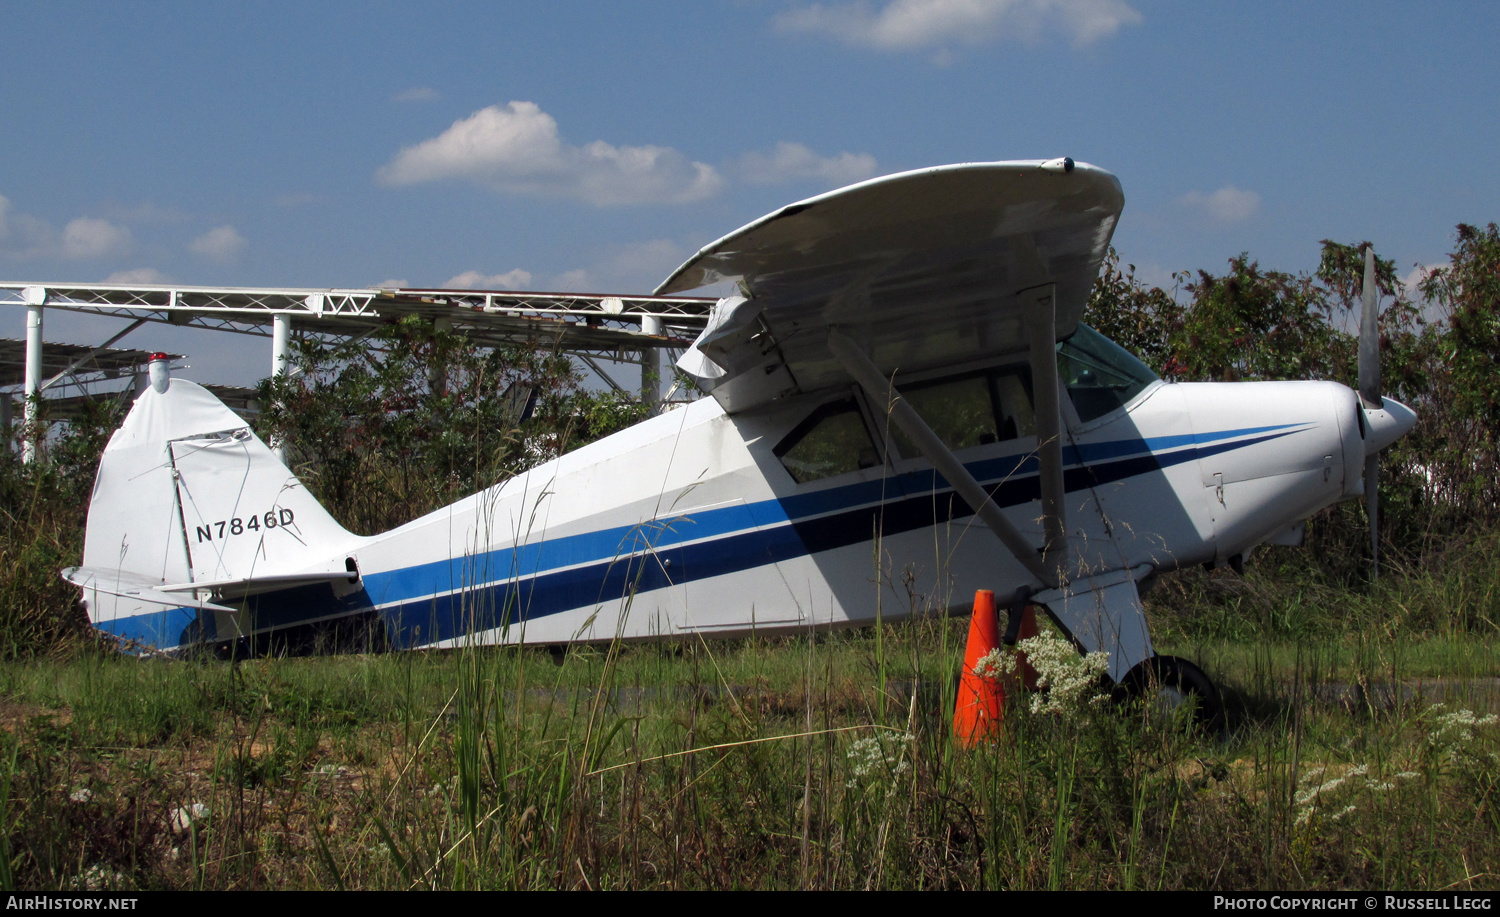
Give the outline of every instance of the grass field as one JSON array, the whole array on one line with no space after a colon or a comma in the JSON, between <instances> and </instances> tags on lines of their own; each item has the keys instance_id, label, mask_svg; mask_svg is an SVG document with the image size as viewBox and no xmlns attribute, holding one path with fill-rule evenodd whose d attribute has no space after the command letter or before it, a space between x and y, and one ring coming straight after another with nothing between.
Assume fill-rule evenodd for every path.
<instances>
[{"instance_id":1,"label":"grass field","mask_svg":"<svg viewBox=\"0 0 1500 917\"><path fill-rule=\"evenodd\" d=\"M144 660L94 652L0 666L0 813L5 887L124 889L187 888L1492 888L1500 885L1500 725L1495 724L1497 662L1488 592L1456 606L1409 577L1375 592L1324 595L1204 576L1152 597L1159 651L1195 658L1225 690L1226 729L1206 734L1150 706L1061 699L1033 712L1031 695L1012 698L1002 738L968 751L953 743L949 728L966 621L923 619L881 629L772 640L576 649L559 666L542 650L497 649L227 662ZM1410 606L1399 627L1382 627L1393 602ZM1442 607L1447 617L1420 630L1403 626Z\"/></svg>"}]
</instances>

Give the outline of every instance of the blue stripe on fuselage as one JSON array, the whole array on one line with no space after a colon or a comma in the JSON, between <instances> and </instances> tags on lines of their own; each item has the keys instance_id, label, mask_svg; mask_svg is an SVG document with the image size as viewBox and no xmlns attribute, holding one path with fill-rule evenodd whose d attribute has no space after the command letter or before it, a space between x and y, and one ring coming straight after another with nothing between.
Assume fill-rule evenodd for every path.
<instances>
[{"instance_id":1,"label":"blue stripe on fuselage","mask_svg":"<svg viewBox=\"0 0 1500 917\"><path fill-rule=\"evenodd\" d=\"M322 585L252 596L248 604L260 631L373 607L383 614L396 647L421 645L581 607L594 606L632 594L739 571L868 540L876 524L887 536L973 515L973 510L931 468L777 499L661 517L650 522L573 535L364 575L363 590L336 602ZM1288 435L1309 425L1288 424L1223 431L1115 441L1064 448L1064 486L1068 492L1119 480ZM1038 499L1038 463L1034 453L987 459L965 465L1004 508ZM97 625L129 639L175 639L196 611L177 609Z\"/></svg>"}]
</instances>

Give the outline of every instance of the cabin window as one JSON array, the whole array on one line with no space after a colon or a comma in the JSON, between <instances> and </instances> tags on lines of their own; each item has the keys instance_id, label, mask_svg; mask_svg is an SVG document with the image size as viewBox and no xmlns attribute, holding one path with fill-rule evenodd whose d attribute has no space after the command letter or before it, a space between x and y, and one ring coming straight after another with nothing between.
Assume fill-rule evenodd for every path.
<instances>
[{"instance_id":1,"label":"cabin window","mask_svg":"<svg viewBox=\"0 0 1500 917\"><path fill-rule=\"evenodd\" d=\"M1135 356L1086 325L1079 324L1074 335L1057 344L1058 371L1062 385L1066 388L1080 421L1086 422L1105 415L1125 405L1149 384L1157 380L1157 376Z\"/></svg>"},{"instance_id":2,"label":"cabin window","mask_svg":"<svg viewBox=\"0 0 1500 917\"><path fill-rule=\"evenodd\" d=\"M954 451L1035 435L1032 403L1027 383L1016 371L1010 371L901 386L901 393L949 450ZM909 458L922 454L916 445L893 424L890 432L902 456Z\"/></svg>"},{"instance_id":3,"label":"cabin window","mask_svg":"<svg viewBox=\"0 0 1500 917\"><path fill-rule=\"evenodd\" d=\"M866 424L853 398L820 406L773 450L796 483L803 483L881 465L880 457Z\"/></svg>"}]
</instances>

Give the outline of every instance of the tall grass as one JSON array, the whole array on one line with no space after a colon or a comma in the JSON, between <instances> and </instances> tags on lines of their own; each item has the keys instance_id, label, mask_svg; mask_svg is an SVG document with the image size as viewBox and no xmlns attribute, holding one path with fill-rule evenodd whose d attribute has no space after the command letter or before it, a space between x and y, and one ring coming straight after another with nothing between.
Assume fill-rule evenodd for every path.
<instances>
[{"instance_id":1,"label":"tall grass","mask_svg":"<svg viewBox=\"0 0 1500 917\"><path fill-rule=\"evenodd\" d=\"M448 652L220 662L165 662L91 653L0 668L0 710L4 716L0 803L12 883L23 888L1296 888L1492 886L1500 869L1500 829L1492 804L1500 728L1483 718L1496 700L1463 678L1434 693L1373 690L1428 666L1492 674L1488 643L1455 611L1449 631L1370 636L1367 647L1336 655L1319 642L1284 642L1273 627L1228 641L1202 636L1164 648L1198 656L1236 700L1226 736L1205 736L1146 707L1081 704L1064 715L1032 711L1027 696L1010 700L1003 739L966 751L951 742L948 729L962 622L922 618L870 631L739 642L578 648L559 666L538 650L472 647ZM1352 701L1338 679L1363 671L1369 692ZM1263 619L1273 623L1295 610L1277 607Z\"/></svg>"},{"instance_id":2,"label":"tall grass","mask_svg":"<svg viewBox=\"0 0 1500 917\"><path fill-rule=\"evenodd\" d=\"M64 652L90 639L86 616L78 600L78 590L60 580L59 570L78 564L82 553L84 525L99 452L120 415L118 405L103 404L67 427L52 445L46 460L24 466L8 435L0 436L0 659L58 651Z\"/></svg>"}]
</instances>

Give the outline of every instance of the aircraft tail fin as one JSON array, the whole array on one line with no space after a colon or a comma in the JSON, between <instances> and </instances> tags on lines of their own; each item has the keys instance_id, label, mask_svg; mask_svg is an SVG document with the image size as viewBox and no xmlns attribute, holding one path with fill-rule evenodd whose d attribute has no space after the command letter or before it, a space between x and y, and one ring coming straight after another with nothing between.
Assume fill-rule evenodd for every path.
<instances>
[{"instance_id":1,"label":"aircraft tail fin","mask_svg":"<svg viewBox=\"0 0 1500 917\"><path fill-rule=\"evenodd\" d=\"M197 589L210 590L219 602L303 579L331 581L334 572L358 578L347 552L362 540L343 529L243 420L200 385L153 373L153 385L142 393L103 453L88 515L82 568L104 574L94 582L130 584L133 589L103 587L113 601L88 603L94 622L132 614L137 599L154 606L173 595L184 595L182 605L191 607Z\"/></svg>"}]
</instances>

